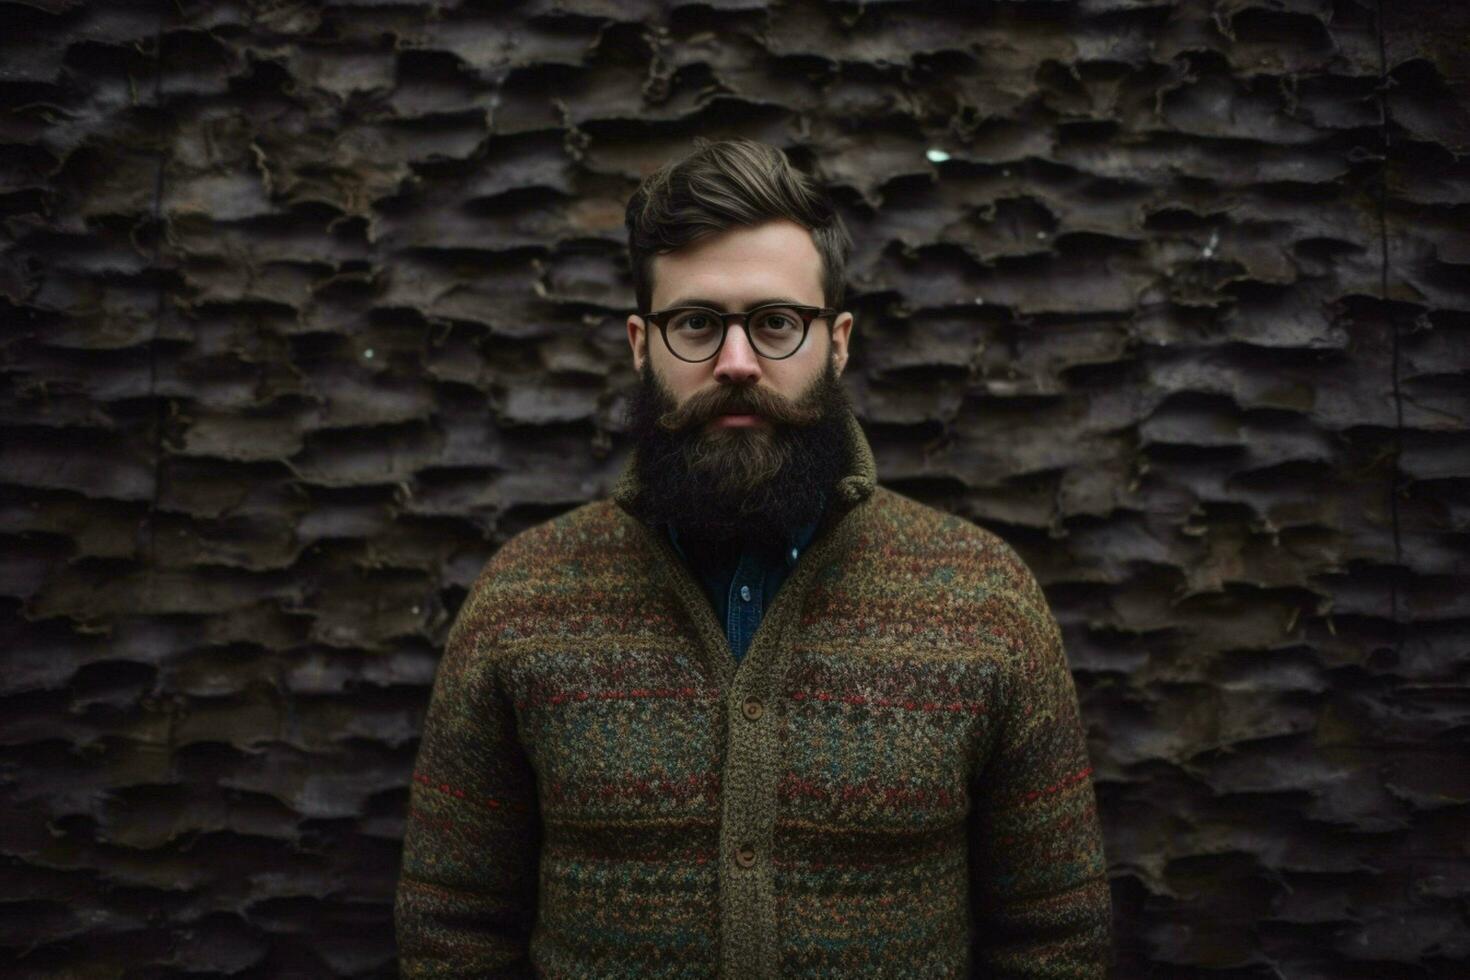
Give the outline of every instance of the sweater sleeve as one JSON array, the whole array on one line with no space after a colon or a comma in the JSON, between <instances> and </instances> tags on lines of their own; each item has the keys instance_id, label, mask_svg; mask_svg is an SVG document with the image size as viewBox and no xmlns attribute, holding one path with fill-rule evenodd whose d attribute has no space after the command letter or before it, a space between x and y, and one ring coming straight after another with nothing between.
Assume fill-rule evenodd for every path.
<instances>
[{"instance_id":1,"label":"sweater sleeve","mask_svg":"<svg viewBox=\"0 0 1470 980\"><path fill-rule=\"evenodd\" d=\"M974 919L972 956L977 976L1009 980L1106 978L1112 957L1111 901L1092 774L1076 693L1057 624L1036 581L1016 557L1020 586L995 612L996 625L1011 651L1001 662L991 711L994 723L987 756L979 760L970 818L972 907Z\"/></svg>"},{"instance_id":2,"label":"sweater sleeve","mask_svg":"<svg viewBox=\"0 0 1470 980\"><path fill-rule=\"evenodd\" d=\"M481 596L475 588L457 616L436 674L413 772L394 917L402 977L531 977L527 947L536 912L540 827L533 771L516 735L512 707L498 675L496 659L485 650Z\"/></svg>"}]
</instances>

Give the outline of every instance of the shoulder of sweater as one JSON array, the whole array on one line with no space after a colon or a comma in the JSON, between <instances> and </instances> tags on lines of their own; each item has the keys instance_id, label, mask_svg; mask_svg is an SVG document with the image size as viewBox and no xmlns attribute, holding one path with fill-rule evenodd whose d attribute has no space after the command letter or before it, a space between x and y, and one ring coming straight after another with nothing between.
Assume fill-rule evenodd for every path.
<instances>
[{"instance_id":1,"label":"shoulder of sweater","mask_svg":"<svg viewBox=\"0 0 1470 980\"><path fill-rule=\"evenodd\" d=\"M928 544L936 551L943 551L958 558L967 557L988 573L1012 577L1014 586L1023 591L1039 588L1034 575L1015 547L998 534L964 517L937 508L880 485L875 488L869 520L878 523L880 532Z\"/></svg>"},{"instance_id":2,"label":"shoulder of sweater","mask_svg":"<svg viewBox=\"0 0 1470 980\"><path fill-rule=\"evenodd\" d=\"M476 645L484 649L519 632L515 623L535 614L535 605L543 589L560 576L579 574L584 558L605 557L609 546L626 540L632 529L633 520L607 498L583 504L552 518L519 531L500 544L478 572L451 629L451 636L462 631L476 637Z\"/></svg>"},{"instance_id":3,"label":"shoulder of sweater","mask_svg":"<svg viewBox=\"0 0 1470 980\"><path fill-rule=\"evenodd\" d=\"M1006 633L1018 642L1006 644L1010 653L1028 657L1036 653L1038 643L1047 646L1061 643L1059 628L1040 583L1017 549L1000 535L964 517L934 507L880 485L876 487L866 519L866 533L890 550L906 546L910 554L916 552L935 568L943 568L952 593L972 596L974 615L1010 624Z\"/></svg>"},{"instance_id":4,"label":"shoulder of sweater","mask_svg":"<svg viewBox=\"0 0 1470 980\"><path fill-rule=\"evenodd\" d=\"M626 539L634 520L609 499L604 498L579 505L557 516L522 530L505 541L487 563L487 571L555 557L572 557L579 551L594 551Z\"/></svg>"}]
</instances>

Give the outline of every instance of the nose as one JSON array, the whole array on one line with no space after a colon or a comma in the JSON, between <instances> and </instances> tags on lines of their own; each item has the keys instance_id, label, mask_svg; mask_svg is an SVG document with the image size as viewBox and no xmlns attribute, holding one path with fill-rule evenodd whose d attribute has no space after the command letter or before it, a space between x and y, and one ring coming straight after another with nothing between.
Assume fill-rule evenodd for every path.
<instances>
[{"instance_id":1,"label":"nose","mask_svg":"<svg viewBox=\"0 0 1470 980\"><path fill-rule=\"evenodd\" d=\"M759 380L762 374L760 359L751 346L745 330L740 328L739 323L732 323L725 337L724 343L716 358L714 374L719 382L729 384L751 384Z\"/></svg>"}]
</instances>

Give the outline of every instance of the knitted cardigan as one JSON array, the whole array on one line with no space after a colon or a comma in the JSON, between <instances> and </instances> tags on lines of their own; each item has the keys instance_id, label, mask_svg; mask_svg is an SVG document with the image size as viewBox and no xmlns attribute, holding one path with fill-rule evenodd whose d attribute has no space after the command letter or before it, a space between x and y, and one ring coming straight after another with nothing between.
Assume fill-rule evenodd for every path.
<instances>
[{"instance_id":1,"label":"knitted cardigan","mask_svg":"<svg viewBox=\"0 0 1470 980\"><path fill-rule=\"evenodd\" d=\"M850 462L813 540L768 609L743 660L736 662L708 600L667 538L632 516L637 487L630 458L610 498L588 503L512 537L488 561L455 619L434 682L413 776L394 917L403 977L913 977L1101 978L1111 957L1110 896L1083 725L1057 624L1035 579L1011 547L983 528L877 485L872 451L857 420L849 416Z\"/></svg>"}]
</instances>

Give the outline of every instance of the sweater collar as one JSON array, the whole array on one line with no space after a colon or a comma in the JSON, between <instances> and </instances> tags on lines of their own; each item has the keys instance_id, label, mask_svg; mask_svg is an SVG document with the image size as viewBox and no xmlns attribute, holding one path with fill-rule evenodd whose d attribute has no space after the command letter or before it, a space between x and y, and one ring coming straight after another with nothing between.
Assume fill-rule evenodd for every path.
<instances>
[{"instance_id":1,"label":"sweater collar","mask_svg":"<svg viewBox=\"0 0 1470 980\"><path fill-rule=\"evenodd\" d=\"M847 472L836 481L829 506L839 504L852 507L872 495L876 484L876 468L875 459L863 429L855 416L849 411L846 416L847 434L850 450ZM633 446L611 493L613 501L632 516L639 487L635 467L637 447Z\"/></svg>"}]
</instances>

